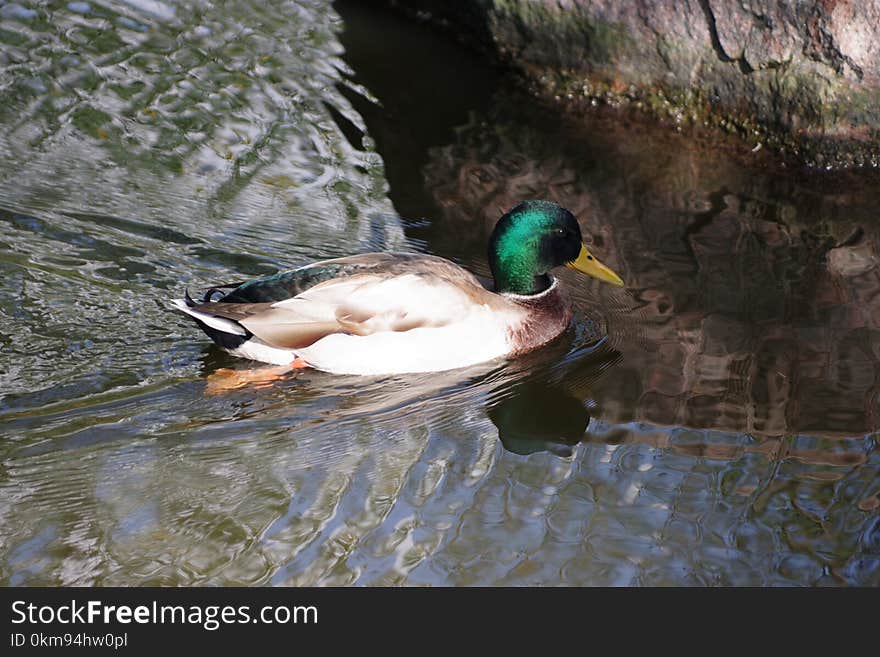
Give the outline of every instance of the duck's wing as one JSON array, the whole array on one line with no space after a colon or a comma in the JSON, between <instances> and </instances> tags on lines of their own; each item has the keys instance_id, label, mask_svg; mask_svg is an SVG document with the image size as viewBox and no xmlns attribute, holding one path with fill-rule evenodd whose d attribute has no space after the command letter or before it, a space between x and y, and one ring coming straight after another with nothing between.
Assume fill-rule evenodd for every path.
<instances>
[{"instance_id":1,"label":"duck's wing","mask_svg":"<svg viewBox=\"0 0 880 657\"><path fill-rule=\"evenodd\" d=\"M364 336L385 331L406 331L424 327L437 327L460 321L474 311L496 306L501 300L480 285L473 275L450 262L436 257L405 254L369 254L319 263L305 268L254 281L239 287L220 301L200 304L189 309L193 312L231 321L271 346L292 350L305 348L333 332ZM278 300L237 302L239 298L263 299L272 296L282 296Z\"/></svg>"},{"instance_id":2,"label":"duck's wing","mask_svg":"<svg viewBox=\"0 0 880 657\"><path fill-rule=\"evenodd\" d=\"M239 284L212 287L211 292L227 286L234 288L218 301L230 303L253 303L285 301L323 283L335 282L367 274L390 276L409 273L428 273L445 277L450 281L458 280L467 285L481 285L473 275L447 260L434 256L419 254L386 252L362 254L317 262L298 268L263 277Z\"/></svg>"}]
</instances>

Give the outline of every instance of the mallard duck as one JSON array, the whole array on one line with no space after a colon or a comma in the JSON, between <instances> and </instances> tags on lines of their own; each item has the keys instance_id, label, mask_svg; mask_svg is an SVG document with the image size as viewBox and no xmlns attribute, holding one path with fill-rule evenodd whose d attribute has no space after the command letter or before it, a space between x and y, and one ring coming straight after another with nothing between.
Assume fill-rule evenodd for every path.
<instances>
[{"instance_id":1,"label":"mallard duck","mask_svg":"<svg viewBox=\"0 0 880 657\"><path fill-rule=\"evenodd\" d=\"M574 214L554 203L546 201L524 201L502 216L495 226L489 241L489 260L495 290L485 288L474 275L450 261L435 256L405 253L370 253L327 260L237 284L211 287L199 303L189 296L174 301L175 307L192 318L214 342L235 356L291 367L310 367L329 372L366 375L442 371L526 353L552 341L566 329L572 317L570 305L551 269L564 265L616 286L624 286L620 277L594 257L582 242L581 231Z\"/></svg>"}]
</instances>

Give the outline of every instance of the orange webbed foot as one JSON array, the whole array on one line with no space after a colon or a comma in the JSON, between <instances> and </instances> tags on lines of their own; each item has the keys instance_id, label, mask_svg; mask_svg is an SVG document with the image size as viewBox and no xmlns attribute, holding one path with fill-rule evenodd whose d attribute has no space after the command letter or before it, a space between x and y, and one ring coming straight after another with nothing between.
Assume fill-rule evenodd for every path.
<instances>
[{"instance_id":1,"label":"orange webbed foot","mask_svg":"<svg viewBox=\"0 0 880 657\"><path fill-rule=\"evenodd\" d=\"M218 369L207 377L206 394L211 395L219 394L251 385L258 389L268 388L275 382L284 378L293 368L292 366L272 366L249 369L240 369L222 368Z\"/></svg>"}]
</instances>

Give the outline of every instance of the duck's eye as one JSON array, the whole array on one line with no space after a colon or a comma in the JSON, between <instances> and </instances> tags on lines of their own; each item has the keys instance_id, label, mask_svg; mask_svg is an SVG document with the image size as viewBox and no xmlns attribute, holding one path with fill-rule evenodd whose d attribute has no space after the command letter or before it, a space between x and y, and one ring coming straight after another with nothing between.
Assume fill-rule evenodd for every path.
<instances>
[{"instance_id":1,"label":"duck's eye","mask_svg":"<svg viewBox=\"0 0 880 657\"><path fill-rule=\"evenodd\" d=\"M557 235L561 236L565 234L565 230L562 228L556 228L554 231L556 235Z\"/></svg>"}]
</instances>

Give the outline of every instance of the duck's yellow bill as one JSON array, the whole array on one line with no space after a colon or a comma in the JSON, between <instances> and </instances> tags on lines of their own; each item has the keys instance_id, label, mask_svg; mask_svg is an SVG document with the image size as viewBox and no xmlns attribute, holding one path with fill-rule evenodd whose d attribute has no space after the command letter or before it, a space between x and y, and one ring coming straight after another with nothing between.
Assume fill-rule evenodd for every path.
<instances>
[{"instance_id":1,"label":"duck's yellow bill","mask_svg":"<svg viewBox=\"0 0 880 657\"><path fill-rule=\"evenodd\" d=\"M611 269L596 259L582 243L578 257L573 261L566 263L566 266L613 285L623 287L625 282Z\"/></svg>"}]
</instances>

